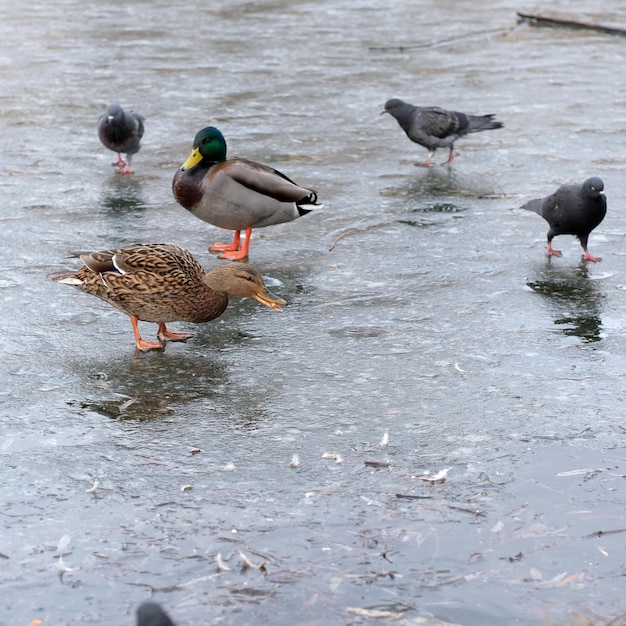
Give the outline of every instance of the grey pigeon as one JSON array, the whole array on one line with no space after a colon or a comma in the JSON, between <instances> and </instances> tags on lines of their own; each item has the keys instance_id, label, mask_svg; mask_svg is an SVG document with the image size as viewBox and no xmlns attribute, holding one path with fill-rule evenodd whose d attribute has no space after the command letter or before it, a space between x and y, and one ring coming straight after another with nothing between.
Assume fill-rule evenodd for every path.
<instances>
[{"instance_id":1,"label":"grey pigeon","mask_svg":"<svg viewBox=\"0 0 626 626\"><path fill-rule=\"evenodd\" d=\"M154 602L145 602L138 607L137 614L137 626L176 626L159 604Z\"/></svg>"},{"instance_id":2,"label":"grey pigeon","mask_svg":"<svg viewBox=\"0 0 626 626\"><path fill-rule=\"evenodd\" d=\"M591 255L588 249L588 239L590 232L602 222L606 214L607 206L606 198L603 193L604 187L603 181L597 177L591 177L581 184L571 184L561 186L552 194L544 198L531 200L520 208L533 211L544 217L550 226L547 236L547 244L546 248L548 255L561 256L561 252L552 248L551 241L555 236L564 234L575 235L579 239L584 252L584 260L596 262L602 259Z\"/></svg>"},{"instance_id":3,"label":"grey pigeon","mask_svg":"<svg viewBox=\"0 0 626 626\"><path fill-rule=\"evenodd\" d=\"M103 115L98 119L98 134L103 145L113 151L118 153L118 159L112 166L120 166L116 173L123 174L132 174L131 163L132 155L139 151L141 139L144 133L144 117L132 111L125 112L119 104L111 104ZM122 159L121 153L126 153L126 161Z\"/></svg>"},{"instance_id":4,"label":"grey pigeon","mask_svg":"<svg viewBox=\"0 0 626 626\"><path fill-rule=\"evenodd\" d=\"M383 113L389 113L394 117L410 139L430 150L427 160L416 165L423 167L429 167L432 163L432 158L437 148L450 148L449 157L445 164L450 165L455 156L454 149L454 144L457 139L467 134L486 130L502 128L504 124L494 120L495 114L479 116L468 115L460 112L450 111L437 107L420 107L412 105L400 99L395 98L387 101Z\"/></svg>"}]
</instances>

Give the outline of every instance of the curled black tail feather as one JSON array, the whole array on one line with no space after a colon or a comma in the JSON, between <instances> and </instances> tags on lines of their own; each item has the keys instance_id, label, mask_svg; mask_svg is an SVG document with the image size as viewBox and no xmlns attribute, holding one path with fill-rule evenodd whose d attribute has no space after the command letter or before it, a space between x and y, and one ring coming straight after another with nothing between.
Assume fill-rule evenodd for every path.
<instances>
[{"instance_id":1,"label":"curled black tail feather","mask_svg":"<svg viewBox=\"0 0 626 626\"><path fill-rule=\"evenodd\" d=\"M318 197L316 191L312 191L309 195L303 198L296 202L296 206L298 211L301 216L306 214L310 212L316 208L322 208L323 204L317 202Z\"/></svg>"}]
</instances>

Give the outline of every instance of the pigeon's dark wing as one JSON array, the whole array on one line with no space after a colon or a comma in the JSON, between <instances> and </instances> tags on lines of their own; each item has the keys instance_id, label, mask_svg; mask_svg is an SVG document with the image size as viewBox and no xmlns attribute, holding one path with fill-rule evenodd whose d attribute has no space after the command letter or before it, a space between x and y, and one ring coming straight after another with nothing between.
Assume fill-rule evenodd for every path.
<instances>
[{"instance_id":1,"label":"pigeon's dark wing","mask_svg":"<svg viewBox=\"0 0 626 626\"><path fill-rule=\"evenodd\" d=\"M590 232L591 228L587 228L587 224L588 220L585 214L585 200L581 185L562 185L553 195L553 200L544 206L543 215L550 225L552 231L556 234L573 234L577 235L586 230L587 234Z\"/></svg>"},{"instance_id":2,"label":"pigeon's dark wing","mask_svg":"<svg viewBox=\"0 0 626 626\"><path fill-rule=\"evenodd\" d=\"M412 130L418 127L427 135L443 139L453 135L461 135L469 125L468 117L464 114L435 107L421 108L417 107L417 111L412 124Z\"/></svg>"},{"instance_id":3,"label":"pigeon's dark wing","mask_svg":"<svg viewBox=\"0 0 626 626\"><path fill-rule=\"evenodd\" d=\"M141 140L144 134L144 117L137 113L131 111L130 114L134 121L134 132L138 140Z\"/></svg>"},{"instance_id":4,"label":"pigeon's dark wing","mask_svg":"<svg viewBox=\"0 0 626 626\"><path fill-rule=\"evenodd\" d=\"M137 609L137 626L176 626L159 604L152 602L145 602Z\"/></svg>"}]
</instances>

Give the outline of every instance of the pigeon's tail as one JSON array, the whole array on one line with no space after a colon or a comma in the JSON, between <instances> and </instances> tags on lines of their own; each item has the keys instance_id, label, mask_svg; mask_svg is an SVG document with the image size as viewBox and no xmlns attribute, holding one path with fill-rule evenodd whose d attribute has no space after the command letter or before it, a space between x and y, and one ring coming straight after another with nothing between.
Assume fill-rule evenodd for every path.
<instances>
[{"instance_id":1,"label":"pigeon's tail","mask_svg":"<svg viewBox=\"0 0 626 626\"><path fill-rule=\"evenodd\" d=\"M523 209L533 211L542 216L543 216L543 211L544 199L535 199L529 201L520 207Z\"/></svg>"},{"instance_id":2,"label":"pigeon's tail","mask_svg":"<svg viewBox=\"0 0 626 626\"><path fill-rule=\"evenodd\" d=\"M478 116L467 115L469 123L467 132L470 133L502 128L505 124L494 120L495 114L488 114L490 115Z\"/></svg>"}]
</instances>

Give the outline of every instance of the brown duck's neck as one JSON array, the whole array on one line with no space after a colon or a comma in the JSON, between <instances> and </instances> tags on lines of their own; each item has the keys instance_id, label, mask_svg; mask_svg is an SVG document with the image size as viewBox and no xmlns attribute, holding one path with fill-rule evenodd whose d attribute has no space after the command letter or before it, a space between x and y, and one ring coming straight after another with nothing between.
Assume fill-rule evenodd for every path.
<instances>
[{"instance_id":1,"label":"brown duck's neck","mask_svg":"<svg viewBox=\"0 0 626 626\"><path fill-rule=\"evenodd\" d=\"M193 308L189 313L187 321L198 323L206 322L221 316L227 308L229 300L228 295L222 292L216 291L205 285L205 293L200 293L202 288L199 289L194 300Z\"/></svg>"}]
</instances>

